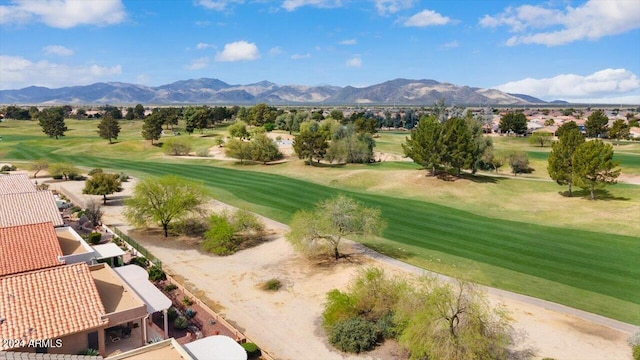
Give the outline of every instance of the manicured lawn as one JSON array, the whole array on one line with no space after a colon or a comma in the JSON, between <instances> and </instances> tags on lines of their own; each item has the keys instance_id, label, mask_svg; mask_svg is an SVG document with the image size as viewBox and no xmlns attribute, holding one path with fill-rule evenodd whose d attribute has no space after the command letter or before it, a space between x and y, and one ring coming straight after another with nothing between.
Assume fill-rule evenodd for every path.
<instances>
[{"instance_id":1,"label":"manicured lawn","mask_svg":"<svg viewBox=\"0 0 640 360\"><path fill-rule=\"evenodd\" d=\"M139 176L158 176L166 174L177 174L203 183L216 199L247 208L286 223L298 209L309 209L318 201L340 193L349 195L368 205L380 208L388 225L381 239L360 239L373 247L412 263L444 273L465 277L471 280L557 302L640 325L640 266L636 265L640 257L640 239L636 236L614 234L604 228L592 227L595 231L541 225L544 221L518 221L483 215L482 208L500 204L487 204L485 200L472 206L476 210L468 211L446 205L446 195L437 203L413 198L390 196L381 192L367 192L328 181L326 185L275 174L246 170L252 167L222 167L209 160L197 162L160 158L158 149L139 142L124 142L112 145L87 139L81 136L60 140L44 140L37 143L29 138L12 139L5 135L5 143L0 145L0 151L7 159L27 161L42 158L84 166L118 170ZM534 193L547 191L554 183L516 179L497 183L467 183L468 189L485 190L487 199L500 192L516 197L523 186ZM321 170L334 176L351 172L354 168L378 172L374 165L350 168ZM381 164L379 170L394 171L420 171L403 164L393 165ZM589 202L572 199L574 206L583 206ZM625 192L633 193L638 188L628 185ZM520 209L526 209L531 204L520 204ZM455 188L456 184L442 185ZM559 197L553 197L559 202L564 200ZM115 151L119 145L123 151ZM140 151L139 157L133 150Z\"/></svg>"}]
</instances>

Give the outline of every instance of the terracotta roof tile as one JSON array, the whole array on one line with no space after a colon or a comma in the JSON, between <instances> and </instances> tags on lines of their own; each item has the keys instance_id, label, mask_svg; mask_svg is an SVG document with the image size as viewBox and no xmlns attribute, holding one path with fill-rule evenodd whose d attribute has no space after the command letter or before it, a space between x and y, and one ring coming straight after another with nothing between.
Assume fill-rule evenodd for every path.
<instances>
[{"instance_id":1,"label":"terracotta roof tile","mask_svg":"<svg viewBox=\"0 0 640 360\"><path fill-rule=\"evenodd\" d=\"M57 258L63 255L56 232L51 221L46 223L23 225L11 227L0 228L0 277L2 276L46 268L63 264Z\"/></svg>"},{"instance_id":2,"label":"terracotta roof tile","mask_svg":"<svg viewBox=\"0 0 640 360\"><path fill-rule=\"evenodd\" d=\"M7 194L0 194L0 227L5 227L40 223L50 221L55 226L60 226L64 225L63 220L57 207L55 199L51 191L36 191L38 192Z\"/></svg>"},{"instance_id":3,"label":"terracotta roof tile","mask_svg":"<svg viewBox=\"0 0 640 360\"><path fill-rule=\"evenodd\" d=\"M9 194L29 192L36 192L35 186L31 182L26 174L17 174L1 175L0 173L0 194Z\"/></svg>"},{"instance_id":4,"label":"terracotta roof tile","mask_svg":"<svg viewBox=\"0 0 640 360\"><path fill-rule=\"evenodd\" d=\"M76 333L90 330L106 324L108 320L102 318L106 313L90 271L89 266L85 263L79 263L8 276L0 278L0 317L4 319L0 324L0 338L9 339L46 339L57 338Z\"/></svg>"}]
</instances>

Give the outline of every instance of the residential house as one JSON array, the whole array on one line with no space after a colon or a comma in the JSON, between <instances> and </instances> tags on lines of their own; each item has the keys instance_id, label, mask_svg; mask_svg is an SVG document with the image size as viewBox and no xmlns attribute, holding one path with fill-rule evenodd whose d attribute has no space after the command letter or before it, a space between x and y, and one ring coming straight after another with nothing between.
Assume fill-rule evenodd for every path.
<instances>
[{"instance_id":1,"label":"residential house","mask_svg":"<svg viewBox=\"0 0 640 360\"><path fill-rule=\"evenodd\" d=\"M0 195L19 193L36 192L36 189L26 174L12 174L4 175L0 174Z\"/></svg>"},{"instance_id":2,"label":"residential house","mask_svg":"<svg viewBox=\"0 0 640 360\"><path fill-rule=\"evenodd\" d=\"M54 227L64 226L63 220L57 207L53 193L50 191L36 191L34 192L29 192L6 194L0 194L0 227L4 227L33 224L45 222L51 222Z\"/></svg>"}]
</instances>

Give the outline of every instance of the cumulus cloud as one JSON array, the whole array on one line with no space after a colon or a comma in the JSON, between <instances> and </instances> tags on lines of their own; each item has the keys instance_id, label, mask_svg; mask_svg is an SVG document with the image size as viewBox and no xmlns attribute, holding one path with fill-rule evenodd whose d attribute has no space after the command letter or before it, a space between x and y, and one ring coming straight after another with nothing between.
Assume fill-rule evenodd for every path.
<instances>
[{"instance_id":1,"label":"cumulus cloud","mask_svg":"<svg viewBox=\"0 0 640 360\"><path fill-rule=\"evenodd\" d=\"M640 79L633 73L625 69L605 69L586 76L571 74L562 74L549 78L535 79L529 78L504 84L494 87L505 92L527 94L547 100L560 99L577 102L608 102L602 99L611 99L635 97L640 101Z\"/></svg>"},{"instance_id":2,"label":"cumulus cloud","mask_svg":"<svg viewBox=\"0 0 640 360\"><path fill-rule=\"evenodd\" d=\"M291 59L296 60L311 58L311 54L307 53L305 54L293 54L291 57Z\"/></svg>"},{"instance_id":3,"label":"cumulus cloud","mask_svg":"<svg viewBox=\"0 0 640 360\"><path fill-rule=\"evenodd\" d=\"M120 65L110 67L106 66L100 66L95 64L89 65L81 65L75 66L50 62L42 60L34 62L19 56L14 56L0 55L0 78L3 80L0 83L0 89L14 89L34 85L52 87L58 87L74 85L81 85L93 83L97 81L110 80L115 76L120 75L122 70Z\"/></svg>"},{"instance_id":4,"label":"cumulus cloud","mask_svg":"<svg viewBox=\"0 0 640 360\"><path fill-rule=\"evenodd\" d=\"M27 24L35 21L43 23L51 27L64 29L82 25L92 25L103 26L117 24L126 19L126 12L121 0L106 0L96 1L74 0L41 0L37 1L27 0L14 0L8 5L0 6L0 24Z\"/></svg>"},{"instance_id":5,"label":"cumulus cloud","mask_svg":"<svg viewBox=\"0 0 640 360\"><path fill-rule=\"evenodd\" d=\"M60 45L51 45L43 47L43 52L47 55L68 56L70 56L74 54L72 50Z\"/></svg>"},{"instance_id":6,"label":"cumulus cloud","mask_svg":"<svg viewBox=\"0 0 640 360\"><path fill-rule=\"evenodd\" d=\"M203 7L207 9L218 11L222 11L226 10L228 5L235 3L243 3L243 0L197 0L196 4Z\"/></svg>"},{"instance_id":7,"label":"cumulus cloud","mask_svg":"<svg viewBox=\"0 0 640 360\"><path fill-rule=\"evenodd\" d=\"M199 70L207 67L209 63L209 58L207 57L202 57L192 60L186 67L186 69L191 70Z\"/></svg>"},{"instance_id":8,"label":"cumulus cloud","mask_svg":"<svg viewBox=\"0 0 640 360\"><path fill-rule=\"evenodd\" d=\"M201 42L197 44L196 48L200 50L206 49L209 48L216 48L216 46L212 44L204 43Z\"/></svg>"},{"instance_id":9,"label":"cumulus cloud","mask_svg":"<svg viewBox=\"0 0 640 360\"><path fill-rule=\"evenodd\" d=\"M355 45L357 44L357 40L355 39L348 39L339 42L340 45Z\"/></svg>"},{"instance_id":10,"label":"cumulus cloud","mask_svg":"<svg viewBox=\"0 0 640 360\"><path fill-rule=\"evenodd\" d=\"M435 11L426 9L412 16L404 22L404 25L410 27L421 27L432 26L445 25L451 22L451 19L436 12Z\"/></svg>"},{"instance_id":11,"label":"cumulus cloud","mask_svg":"<svg viewBox=\"0 0 640 360\"><path fill-rule=\"evenodd\" d=\"M407 9L412 7L415 1L413 0L373 0L375 4L376 9L380 15L392 14L404 9Z\"/></svg>"},{"instance_id":12,"label":"cumulus cloud","mask_svg":"<svg viewBox=\"0 0 640 360\"><path fill-rule=\"evenodd\" d=\"M346 61L346 66L349 67L354 67L358 68L362 66L362 61L360 57L358 56L356 56L351 58Z\"/></svg>"},{"instance_id":13,"label":"cumulus cloud","mask_svg":"<svg viewBox=\"0 0 640 360\"><path fill-rule=\"evenodd\" d=\"M250 43L245 40L229 43L225 45L223 51L217 53L215 57L215 61L222 62L249 61L258 59L260 56L259 51L257 47L254 43Z\"/></svg>"},{"instance_id":14,"label":"cumulus cloud","mask_svg":"<svg viewBox=\"0 0 640 360\"><path fill-rule=\"evenodd\" d=\"M576 8L569 6L564 9L556 9L535 5L524 5L517 7L508 7L503 12L496 15L486 15L480 19L480 25L493 28L504 26L508 28L510 32L517 33L506 41L506 45L511 46L521 44L538 44L550 46L561 45L581 40L596 40L606 36L620 34L640 27L640 2L631 0L627 1L608 1L590 0Z\"/></svg>"},{"instance_id":15,"label":"cumulus cloud","mask_svg":"<svg viewBox=\"0 0 640 360\"><path fill-rule=\"evenodd\" d=\"M307 6L322 8L331 8L338 7L342 6L342 0L284 0L281 7L288 11L293 11L300 7Z\"/></svg>"}]
</instances>

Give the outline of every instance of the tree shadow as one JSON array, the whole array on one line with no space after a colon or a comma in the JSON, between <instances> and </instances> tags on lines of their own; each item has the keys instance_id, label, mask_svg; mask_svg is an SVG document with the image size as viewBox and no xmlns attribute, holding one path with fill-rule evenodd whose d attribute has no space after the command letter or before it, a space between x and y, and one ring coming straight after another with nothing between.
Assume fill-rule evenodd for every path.
<instances>
[{"instance_id":1,"label":"tree shadow","mask_svg":"<svg viewBox=\"0 0 640 360\"><path fill-rule=\"evenodd\" d=\"M478 174L468 174L466 173L461 175L460 179L464 179L477 183L489 183L493 184L497 183L502 179L494 176L490 176Z\"/></svg>"},{"instance_id":2,"label":"tree shadow","mask_svg":"<svg viewBox=\"0 0 640 360\"><path fill-rule=\"evenodd\" d=\"M595 200L612 201L627 201L632 200L628 197L614 196L608 189L598 189L594 191ZM557 193L564 197L570 197L580 198L588 200L591 200L591 195L590 191L586 190L575 190L572 192L572 196L569 196L569 191L560 191Z\"/></svg>"}]
</instances>

